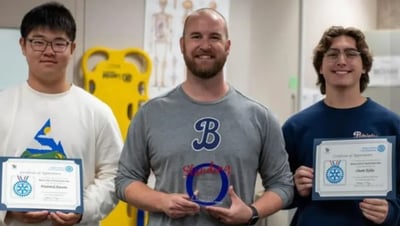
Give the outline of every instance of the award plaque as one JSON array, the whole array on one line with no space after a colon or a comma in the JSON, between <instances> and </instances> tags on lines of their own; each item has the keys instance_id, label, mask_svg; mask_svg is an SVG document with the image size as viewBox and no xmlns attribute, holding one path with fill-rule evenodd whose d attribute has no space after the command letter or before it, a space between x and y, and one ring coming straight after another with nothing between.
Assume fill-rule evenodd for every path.
<instances>
[{"instance_id":1,"label":"award plaque","mask_svg":"<svg viewBox=\"0 0 400 226\"><path fill-rule=\"evenodd\" d=\"M0 210L8 210L24 212L41 210L73 212L79 213L83 213L82 180L82 164L80 159L45 159L23 158L16 158L0 157L1 183L0 189L1 193Z\"/></svg>"},{"instance_id":2,"label":"award plaque","mask_svg":"<svg viewBox=\"0 0 400 226\"><path fill-rule=\"evenodd\" d=\"M376 137L345 139L316 139L314 142L314 175L312 196L313 200L330 199L346 199L383 198L392 199L396 197L395 178L395 137L389 136L387 137Z\"/></svg>"},{"instance_id":3,"label":"award plaque","mask_svg":"<svg viewBox=\"0 0 400 226\"><path fill-rule=\"evenodd\" d=\"M192 168L186 179L186 190L188 194L192 201L204 206L216 205L221 203L225 197L228 191L229 185L229 180L227 175L223 168L211 162L212 163L206 163L200 164Z\"/></svg>"}]
</instances>

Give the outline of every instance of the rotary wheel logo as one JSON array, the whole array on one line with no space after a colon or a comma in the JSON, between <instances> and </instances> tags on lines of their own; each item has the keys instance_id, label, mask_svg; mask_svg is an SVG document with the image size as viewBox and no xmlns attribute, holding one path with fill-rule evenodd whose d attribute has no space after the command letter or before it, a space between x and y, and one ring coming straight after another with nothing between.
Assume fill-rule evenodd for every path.
<instances>
[{"instance_id":1,"label":"rotary wheel logo","mask_svg":"<svg viewBox=\"0 0 400 226\"><path fill-rule=\"evenodd\" d=\"M342 180L344 176L344 172L342 168L340 166L334 165L328 169L326 173L326 177L329 182L334 184L338 183Z\"/></svg>"},{"instance_id":2,"label":"rotary wheel logo","mask_svg":"<svg viewBox=\"0 0 400 226\"><path fill-rule=\"evenodd\" d=\"M32 187L28 181L27 182L28 177L23 177L25 178L19 177L18 178L19 181L14 184L13 189L16 195L17 194L19 196L24 197L29 195L32 191Z\"/></svg>"}]
</instances>

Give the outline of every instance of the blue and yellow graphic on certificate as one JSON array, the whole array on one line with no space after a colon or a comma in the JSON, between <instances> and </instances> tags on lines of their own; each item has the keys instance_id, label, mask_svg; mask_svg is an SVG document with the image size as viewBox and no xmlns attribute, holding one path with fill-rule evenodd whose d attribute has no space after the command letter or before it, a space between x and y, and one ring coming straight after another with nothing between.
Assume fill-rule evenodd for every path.
<instances>
[{"instance_id":1,"label":"blue and yellow graphic on certificate","mask_svg":"<svg viewBox=\"0 0 400 226\"><path fill-rule=\"evenodd\" d=\"M396 196L394 149L396 145L394 136L387 136L385 137L351 138L347 139L314 139L314 146L313 164L314 174L312 197L313 200L329 199L361 199L369 197L380 197L390 199L394 199Z\"/></svg>"},{"instance_id":2,"label":"blue and yellow graphic on certificate","mask_svg":"<svg viewBox=\"0 0 400 226\"><path fill-rule=\"evenodd\" d=\"M0 157L0 179L1 183L0 190L1 194L0 205L0 210L4 210L21 211L21 212L38 210L61 211L83 213L82 182L82 163L80 159L47 159L4 157Z\"/></svg>"}]
</instances>

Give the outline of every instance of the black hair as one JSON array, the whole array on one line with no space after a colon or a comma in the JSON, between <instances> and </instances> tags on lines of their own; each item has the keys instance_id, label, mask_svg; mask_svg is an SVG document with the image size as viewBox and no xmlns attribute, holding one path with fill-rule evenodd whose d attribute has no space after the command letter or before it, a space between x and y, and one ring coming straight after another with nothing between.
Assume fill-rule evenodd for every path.
<instances>
[{"instance_id":1,"label":"black hair","mask_svg":"<svg viewBox=\"0 0 400 226\"><path fill-rule=\"evenodd\" d=\"M74 19L70 11L63 5L59 3L55 2L49 2L38 6L32 9L23 17L20 28L21 36L26 39L31 31L37 28L48 28L52 30L63 31L65 32L70 41L74 41L76 36L76 24Z\"/></svg>"}]
</instances>

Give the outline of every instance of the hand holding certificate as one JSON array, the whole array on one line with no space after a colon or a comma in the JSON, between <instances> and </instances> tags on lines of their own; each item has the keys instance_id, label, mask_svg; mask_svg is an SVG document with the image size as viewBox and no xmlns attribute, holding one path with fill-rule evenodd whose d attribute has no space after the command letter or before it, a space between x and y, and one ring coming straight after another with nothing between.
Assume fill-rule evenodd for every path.
<instances>
[{"instance_id":1,"label":"hand holding certificate","mask_svg":"<svg viewBox=\"0 0 400 226\"><path fill-rule=\"evenodd\" d=\"M312 196L313 200L324 199L360 199L368 197L372 197L395 198L395 190L394 159L395 137L370 137L372 138L352 139L340 139L330 140L316 139L314 143L314 167L315 172Z\"/></svg>"},{"instance_id":2,"label":"hand holding certificate","mask_svg":"<svg viewBox=\"0 0 400 226\"><path fill-rule=\"evenodd\" d=\"M0 157L1 168L1 195L0 210L24 211L45 210L55 211L56 210L81 213L83 212L82 195L81 160L75 159L69 159L65 160L57 159L42 159L14 158Z\"/></svg>"}]
</instances>

